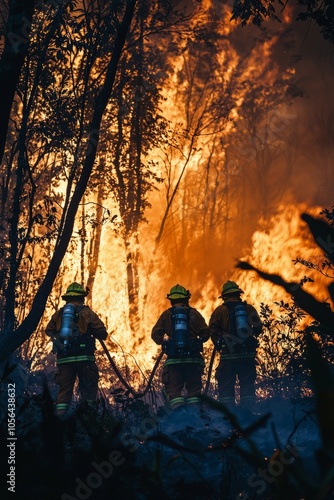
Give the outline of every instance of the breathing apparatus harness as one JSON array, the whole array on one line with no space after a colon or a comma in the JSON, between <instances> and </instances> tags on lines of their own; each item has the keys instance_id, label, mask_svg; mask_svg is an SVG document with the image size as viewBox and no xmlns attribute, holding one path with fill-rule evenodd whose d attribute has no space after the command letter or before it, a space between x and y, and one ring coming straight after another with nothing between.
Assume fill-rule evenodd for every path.
<instances>
[{"instance_id":1,"label":"breathing apparatus harness","mask_svg":"<svg viewBox=\"0 0 334 500\"><path fill-rule=\"evenodd\" d=\"M172 320L172 330L170 338L164 341L162 345L163 351L165 353L170 357L177 358L189 357L193 355L197 355L203 351L203 343L201 339L192 337L190 327L190 307L178 306L174 306L170 308Z\"/></svg>"},{"instance_id":2,"label":"breathing apparatus harness","mask_svg":"<svg viewBox=\"0 0 334 500\"><path fill-rule=\"evenodd\" d=\"M60 348L60 354L63 355L75 354L84 350L93 351L95 350L95 339L89 333L81 334L78 325L78 320L79 314L83 307L86 307L83 304L76 306L72 303L66 303L62 310L61 327L59 333L59 339L62 347L58 345Z\"/></svg>"},{"instance_id":3,"label":"breathing apparatus harness","mask_svg":"<svg viewBox=\"0 0 334 500\"><path fill-rule=\"evenodd\" d=\"M248 321L248 316L246 306L246 302L236 302L224 302L229 311L230 325L230 330L228 334L224 335L221 334L217 343L217 348L222 354L241 353L253 352L257 346L257 340L252 334L252 328Z\"/></svg>"}]
</instances>

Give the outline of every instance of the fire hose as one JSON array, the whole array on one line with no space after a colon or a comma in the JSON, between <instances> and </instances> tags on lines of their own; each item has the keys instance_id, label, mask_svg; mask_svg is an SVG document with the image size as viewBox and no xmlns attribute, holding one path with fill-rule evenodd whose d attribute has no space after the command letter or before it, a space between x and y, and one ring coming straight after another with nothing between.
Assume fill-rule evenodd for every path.
<instances>
[{"instance_id":1,"label":"fire hose","mask_svg":"<svg viewBox=\"0 0 334 500\"><path fill-rule=\"evenodd\" d=\"M162 358L165 353L162 351L159 355L154 365L153 369L151 373L146 387L143 392L139 393L134 390L128 383L124 378L120 372L111 356L109 351L106 346L103 340L99 339L112 368L122 384L135 398L139 398L144 396L149 390L154 376L157 369ZM205 387L203 392L205 396L207 394L210 383L214 360L216 352L216 347L214 347L211 357L209 365L207 379Z\"/></svg>"},{"instance_id":2,"label":"fire hose","mask_svg":"<svg viewBox=\"0 0 334 500\"><path fill-rule=\"evenodd\" d=\"M160 362L162 358L165 353L163 352L160 353L155 363L146 387L143 392L139 393L134 390L128 383L124 378L118 369L107 348L103 340L99 339L100 342L110 363L112 368L122 384L135 398L139 398L144 396L149 390L154 376Z\"/></svg>"}]
</instances>

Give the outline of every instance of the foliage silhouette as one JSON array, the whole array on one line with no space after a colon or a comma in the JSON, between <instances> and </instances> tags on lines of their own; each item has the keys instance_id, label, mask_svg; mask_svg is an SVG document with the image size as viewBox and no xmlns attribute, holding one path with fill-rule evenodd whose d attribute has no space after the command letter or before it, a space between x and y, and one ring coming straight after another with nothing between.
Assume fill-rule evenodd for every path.
<instances>
[{"instance_id":1,"label":"foliage silhouette","mask_svg":"<svg viewBox=\"0 0 334 500\"><path fill-rule=\"evenodd\" d=\"M294 490L294 484L299 484L306 498L318 499L333 498L334 490L334 470L333 466L334 456L334 433L333 429L334 413L334 391L333 368L331 364L327 359L314 335L323 329L330 335L333 342L333 333L334 315L328 303L321 302L303 290L297 283L287 282L279 275L263 272L247 262L239 262L237 266L241 269L254 271L262 278L282 287L291 294L297 305L316 320L320 325L312 324L306 327L303 334L306 346L306 360L311 373L316 405L317 418L319 427L319 431L322 437L322 448L314 451L319 469L319 481L316 486L307 477L307 473L301 469L296 470L292 476L285 478L285 488L281 493L287 493ZM324 250L327 259L334 264L334 253L333 249L334 235L332 224L305 213L300 216L308 225L316 243Z\"/></svg>"},{"instance_id":2,"label":"foliage silhouette","mask_svg":"<svg viewBox=\"0 0 334 500\"><path fill-rule=\"evenodd\" d=\"M69 499L78 498L77 493L79 491L88 498L100 500L112 497L116 499L139 497L141 493L147 498L165 498L160 486L160 479L147 467L137 466L135 462L136 456L123 444L121 439L123 424L119 419L115 419L110 409L102 405L91 407L86 403L80 404L68 420L60 420L54 414L54 404L49 392L46 388L43 394L27 398L24 404L17 408L16 447L16 482L15 497L19 499L32 498L43 500ZM7 416L3 410L0 418L1 430L1 448L6 450L7 440ZM8 472L7 454L2 454L0 470L4 478ZM8 498L7 484L1 483L2 498Z\"/></svg>"},{"instance_id":3,"label":"foliage silhouette","mask_svg":"<svg viewBox=\"0 0 334 500\"><path fill-rule=\"evenodd\" d=\"M280 22L280 16L288 4L288 0L235 0L233 5L232 14L232 19L241 21L243 27L251 21L254 25L261 26L265 19L272 19ZM294 4L293 8L299 7L299 11L296 17L297 20L304 21L314 21L318 26L324 38L334 44L334 27L333 23L334 11L333 1L329 0L297 0L293 2L290 1L289 5ZM278 8L278 14L276 14L276 8Z\"/></svg>"}]
</instances>

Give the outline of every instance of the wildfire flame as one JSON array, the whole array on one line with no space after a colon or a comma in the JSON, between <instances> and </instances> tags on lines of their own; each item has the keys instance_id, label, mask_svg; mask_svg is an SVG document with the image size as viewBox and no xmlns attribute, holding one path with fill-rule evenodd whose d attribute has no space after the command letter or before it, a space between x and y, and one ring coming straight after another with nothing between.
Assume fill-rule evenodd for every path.
<instances>
[{"instance_id":1,"label":"wildfire flame","mask_svg":"<svg viewBox=\"0 0 334 500\"><path fill-rule=\"evenodd\" d=\"M169 263L164 259L163 251L158 251L155 257L155 264L149 277L146 273L150 267L151 252L143 253L140 267L141 299L145 305L142 311L140 327L134 338L128 323L128 301L126 284L124 254L122 246L115 238L110 228L106 227L103 235L99 263L91 296L92 307L106 323L111 339L117 343L112 346L112 353L121 361L125 353L135 357L139 365L148 369L153 366L153 357L161 351L151 340L150 332L159 315L170 305L166 295L171 285L181 282L193 293L189 304L199 310L208 322L213 311L221 302L219 298L222 283L228 279L235 280L244 292L243 298L253 305L259 310L261 302L272 306L274 301L288 301L292 298L278 287L261 279L255 273L231 269L226 271L225 276L218 275L214 267L207 266L207 275L205 281L199 281L195 273L189 281L180 280L169 267ZM299 205L287 204L280 207L275 215L267 221L259 220L259 229L253 233L251 250L242 258L262 270L280 274L285 280L298 282L306 275L314 279L314 283L305 283L305 289L316 296L320 300L329 300L329 295L327 289L328 279L310 268L306 270L300 265L294 265L293 260L299 257L314 262L321 261L323 255L314 242L306 226L300 219L300 214L305 211L317 216L322 208L318 207L310 208L304 204ZM74 269L75 255L68 255L66 267ZM154 233L149 240L145 232L146 249L154 246ZM79 275L66 276L66 282L77 279ZM210 341L207 346L212 349L212 345Z\"/></svg>"},{"instance_id":2,"label":"wildfire flame","mask_svg":"<svg viewBox=\"0 0 334 500\"><path fill-rule=\"evenodd\" d=\"M258 309L261 302L271 304L282 299L288 301L290 297L282 290L248 272L242 272L234 267L238 259L246 260L262 270L280 274L288 281L298 281L306 274L315 280L303 286L320 300L328 300L327 278L312 270L306 270L291 262L298 257L315 262L323 257L299 216L303 211L318 215L322 207L297 204L292 194L288 199L286 185L279 186L281 206L275 200L267 213L259 218L260 194L255 195L257 184L263 180L262 190L270 199L271 193L266 193L266 187L275 184L285 163L283 154L274 164L274 168L268 173L266 161L264 171L258 171L254 151L261 157L266 147L279 147L286 130L295 118L284 100L260 113L271 88L279 77L286 86L295 69L290 66L283 69L274 61L273 54L279 34L249 44L247 55L238 38L248 36L241 32L235 35L236 25L229 22L230 16L228 9L223 7L213 15L214 1L204 0L202 10L191 29L210 23L216 34L214 59L200 47L200 36L191 45L184 37L180 52L170 55L168 72L165 77L161 113L171 124L172 135L165 145L150 151L150 161L154 162L157 175L164 181L149 194L145 215L147 219L129 239L138 273L138 318L135 329L130 325L126 251L120 228L120 213L115 200L111 196L101 201L113 220L100 227L101 235L98 257L91 250L96 234L96 227L89 216L83 221L78 213L72 243L60 270L56 289L49 301L43 321L43 326L60 302L60 295L73 280L86 284L90 276L95 278L87 301L105 322L110 338L107 344L120 362L125 356L134 357L142 367L151 368L153 359L159 351L151 339L150 332L158 317L170 305L165 295L174 284L179 283L191 291L191 305L199 310L208 322L213 311L221 302L219 297L223 283L229 279L235 280L245 292L244 298ZM253 115L261 115L256 134L251 137L245 122L244 104L252 94L253 84L261 90L251 103L254 107L263 98ZM87 194L81 207L100 202L96 193ZM290 10L286 7L284 11L285 24L291 23ZM107 154L102 151L106 168L113 166ZM51 189L62 191L59 184ZM70 166L74 159L68 157Z\"/></svg>"}]
</instances>

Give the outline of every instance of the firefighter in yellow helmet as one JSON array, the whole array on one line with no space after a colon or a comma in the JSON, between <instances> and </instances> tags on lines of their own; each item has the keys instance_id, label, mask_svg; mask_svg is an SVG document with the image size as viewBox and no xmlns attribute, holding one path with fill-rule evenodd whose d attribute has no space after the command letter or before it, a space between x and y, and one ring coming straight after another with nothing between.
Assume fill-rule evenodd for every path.
<instances>
[{"instance_id":1,"label":"firefighter in yellow helmet","mask_svg":"<svg viewBox=\"0 0 334 500\"><path fill-rule=\"evenodd\" d=\"M84 304L84 300L88 293L79 283L74 282L70 284L62 298L67 304L54 313L46 328L46 334L51 337L54 347L53 352L57 354L57 363L58 371L55 378L56 383L59 387L56 402L56 413L60 418L65 415L71 403L74 385L77 377L82 399L91 404L95 403L97 397L99 377L94 355L96 338L103 340L107 338L107 332L104 324L97 314Z\"/></svg>"},{"instance_id":2,"label":"firefighter in yellow helmet","mask_svg":"<svg viewBox=\"0 0 334 500\"><path fill-rule=\"evenodd\" d=\"M209 323L211 339L220 353L220 361L215 374L218 384L219 400L231 407L235 404L235 386L237 376L239 381L240 391L240 404L245 405L255 402L256 356L256 349L258 345L257 336L262 332L262 323L255 308L246 302L241 300L241 294L244 293L234 281L228 281L223 285L220 297L224 302L215 309L211 316Z\"/></svg>"},{"instance_id":3,"label":"firefighter in yellow helmet","mask_svg":"<svg viewBox=\"0 0 334 500\"><path fill-rule=\"evenodd\" d=\"M199 405L202 386L202 376L204 368L204 360L202 355L203 345L210 337L210 332L205 320L197 310L189 306L190 292L178 284L173 286L167 296L171 303L171 307L162 313L152 330L151 337L158 345L162 345L163 349L167 356L163 369L162 380L171 410L186 404ZM186 398L182 394L183 389L187 391Z\"/></svg>"}]
</instances>

